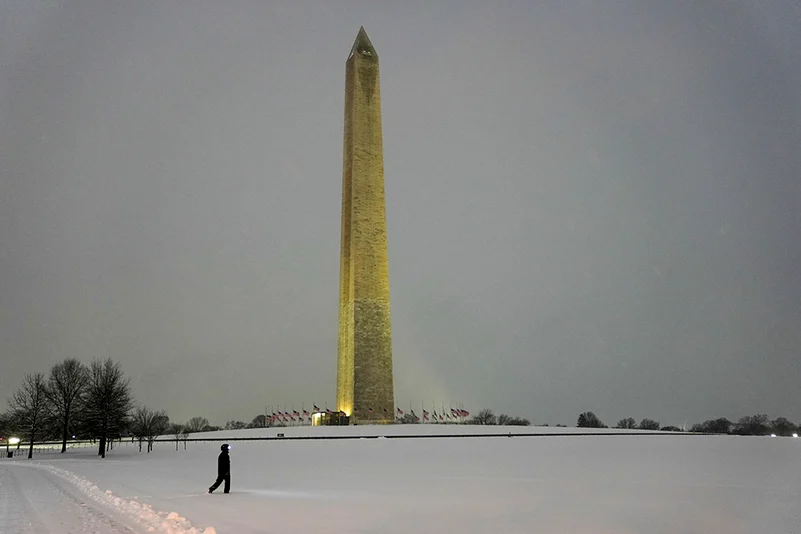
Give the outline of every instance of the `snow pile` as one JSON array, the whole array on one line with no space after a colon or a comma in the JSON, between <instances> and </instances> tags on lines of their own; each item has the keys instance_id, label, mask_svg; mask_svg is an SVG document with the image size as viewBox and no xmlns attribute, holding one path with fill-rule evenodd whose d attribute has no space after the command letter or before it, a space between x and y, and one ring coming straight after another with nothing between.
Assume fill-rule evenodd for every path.
<instances>
[{"instance_id":1,"label":"snow pile","mask_svg":"<svg viewBox=\"0 0 801 534\"><path fill-rule=\"evenodd\" d=\"M150 505L142 503L135 499L127 499L115 496L111 490L102 491L95 483L67 470L46 464L39 464L33 467L43 469L65 480L75 486L84 494L96 503L110 507L122 515L134 520L145 527L148 532L155 532L167 534L216 534L216 530L212 526L201 530L193 526L190 521L173 511L169 513L154 510Z\"/></svg>"}]
</instances>

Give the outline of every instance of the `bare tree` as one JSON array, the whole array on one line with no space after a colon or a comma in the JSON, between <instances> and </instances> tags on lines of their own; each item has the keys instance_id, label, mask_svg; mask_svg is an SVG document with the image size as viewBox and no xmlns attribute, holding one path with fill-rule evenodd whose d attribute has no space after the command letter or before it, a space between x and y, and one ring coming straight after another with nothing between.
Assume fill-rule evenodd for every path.
<instances>
[{"instance_id":1,"label":"bare tree","mask_svg":"<svg viewBox=\"0 0 801 534\"><path fill-rule=\"evenodd\" d=\"M140 453L142 449L142 444L145 439L145 432L146 420L148 416L149 409L143 406L141 406L136 408L131 416L130 424L130 428L132 439L135 439L138 443Z\"/></svg>"},{"instance_id":2,"label":"bare tree","mask_svg":"<svg viewBox=\"0 0 801 534\"><path fill-rule=\"evenodd\" d=\"M530 426L530 421L527 419L509 415L505 414L500 414L497 419L497 424L505 426Z\"/></svg>"},{"instance_id":3,"label":"bare tree","mask_svg":"<svg viewBox=\"0 0 801 534\"><path fill-rule=\"evenodd\" d=\"M186 430L190 433L194 433L203 431L210 426L209 422L206 418L202 417L192 417L186 424Z\"/></svg>"},{"instance_id":4,"label":"bare tree","mask_svg":"<svg viewBox=\"0 0 801 534\"><path fill-rule=\"evenodd\" d=\"M141 451L143 441L147 441L147 452L152 451L153 444L158 436L166 433L169 428L169 418L164 410L156 411L152 410L144 406L139 406L134 413L131 428L133 435L139 440L139 451Z\"/></svg>"},{"instance_id":5,"label":"bare tree","mask_svg":"<svg viewBox=\"0 0 801 534\"><path fill-rule=\"evenodd\" d=\"M149 430L150 430L147 437L148 441L148 452L152 451L153 444L158 437L166 433L169 428L169 418L165 411L161 410L154 413Z\"/></svg>"},{"instance_id":6,"label":"bare tree","mask_svg":"<svg viewBox=\"0 0 801 534\"><path fill-rule=\"evenodd\" d=\"M224 428L223 426L224 430L236 430L250 428L257 428L252 422L250 425L242 421L233 420L226 422Z\"/></svg>"},{"instance_id":7,"label":"bare tree","mask_svg":"<svg viewBox=\"0 0 801 534\"><path fill-rule=\"evenodd\" d=\"M267 416L263 414L260 414L253 418L251 425L252 428L265 428L267 425Z\"/></svg>"},{"instance_id":8,"label":"bare tree","mask_svg":"<svg viewBox=\"0 0 801 534\"><path fill-rule=\"evenodd\" d=\"M608 428L593 412L589 411L580 414L577 421L577 427L602 428Z\"/></svg>"},{"instance_id":9,"label":"bare tree","mask_svg":"<svg viewBox=\"0 0 801 534\"><path fill-rule=\"evenodd\" d=\"M83 400L83 394L86 388L88 377L86 367L76 359L67 359L60 363L55 365L51 369L48 384L48 399L60 427L62 440L62 453L66 452L66 447L70 432L70 424L80 408Z\"/></svg>"},{"instance_id":10,"label":"bare tree","mask_svg":"<svg viewBox=\"0 0 801 534\"><path fill-rule=\"evenodd\" d=\"M91 363L89 371L89 382L86 395L85 411L88 425L92 430L93 436L99 438L99 447L98 454L105 459L107 439L119 436L124 427L132 405L132 399L129 386L129 379L124 378L119 364L114 362L110 358L103 361L96 360Z\"/></svg>"},{"instance_id":11,"label":"bare tree","mask_svg":"<svg viewBox=\"0 0 801 534\"><path fill-rule=\"evenodd\" d=\"M47 414L47 388L43 373L26 374L21 386L13 395L9 402L15 420L20 429L26 434L29 442L28 459L32 458L34 441L39 437Z\"/></svg>"},{"instance_id":12,"label":"bare tree","mask_svg":"<svg viewBox=\"0 0 801 534\"><path fill-rule=\"evenodd\" d=\"M745 416L740 418L735 426L734 433L741 435L764 435L769 433L769 418L767 414L758 414L751 416Z\"/></svg>"},{"instance_id":13,"label":"bare tree","mask_svg":"<svg viewBox=\"0 0 801 534\"><path fill-rule=\"evenodd\" d=\"M175 436L183 442L184 450L186 450L187 446L187 439L189 435L189 433L186 428L187 427L181 427L180 432Z\"/></svg>"},{"instance_id":14,"label":"bare tree","mask_svg":"<svg viewBox=\"0 0 801 534\"><path fill-rule=\"evenodd\" d=\"M170 434L174 436L175 442L176 451L178 451L179 445L179 441L184 440L184 447L186 450L186 441L185 441L188 436L185 425L178 423L172 423L165 432Z\"/></svg>"},{"instance_id":15,"label":"bare tree","mask_svg":"<svg viewBox=\"0 0 801 534\"><path fill-rule=\"evenodd\" d=\"M770 427L772 431L781 436L790 436L798 430L798 427L784 417L779 417L770 422Z\"/></svg>"},{"instance_id":16,"label":"bare tree","mask_svg":"<svg viewBox=\"0 0 801 534\"><path fill-rule=\"evenodd\" d=\"M641 420L638 426L639 429L644 430L651 430L655 431L660 429L660 423L649 418L645 418Z\"/></svg>"},{"instance_id":17,"label":"bare tree","mask_svg":"<svg viewBox=\"0 0 801 534\"><path fill-rule=\"evenodd\" d=\"M690 432L697 432L721 434L727 434L731 431L732 423L726 418L725 417L712 420L708 420L703 423L695 424L691 427Z\"/></svg>"},{"instance_id":18,"label":"bare tree","mask_svg":"<svg viewBox=\"0 0 801 534\"><path fill-rule=\"evenodd\" d=\"M488 409L484 409L480 411L479 410L478 414L468 421L467 424L480 425L493 425L497 424L497 419L492 410Z\"/></svg>"},{"instance_id":19,"label":"bare tree","mask_svg":"<svg viewBox=\"0 0 801 534\"><path fill-rule=\"evenodd\" d=\"M633 429L637 428L637 424L635 418L630 417L619 420L615 428L620 429Z\"/></svg>"},{"instance_id":20,"label":"bare tree","mask_svg":"<svg viewBox=\"0 0 801 534\"><path fill-rule=\"evenodd\" d=\"M9 434L13 433L13 416L10 410L9 412L0 412L0 435L6 436Z\"/></svg>"}]
</instances>

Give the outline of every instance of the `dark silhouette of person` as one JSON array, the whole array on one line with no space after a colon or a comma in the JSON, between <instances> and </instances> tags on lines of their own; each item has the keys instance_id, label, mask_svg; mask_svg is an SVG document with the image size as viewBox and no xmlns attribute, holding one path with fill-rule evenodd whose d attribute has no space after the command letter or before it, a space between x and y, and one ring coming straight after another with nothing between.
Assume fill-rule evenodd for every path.
<instances>
[{"instance_id":1,"label":"dark silhouette of person","mask_svg":"<svg viewBox=\"0 0 801 534\"><path fill-rule=\"evenodd\" d=\"M224 493L227 494L230 490L230 458L228 452L230 448L228 444L223 444L221 447L221 452L218 458L218 473L217 478L213 485L208 489L208 493L210 494L219 487L224 480Z\"/></svg>"}]
</instances>

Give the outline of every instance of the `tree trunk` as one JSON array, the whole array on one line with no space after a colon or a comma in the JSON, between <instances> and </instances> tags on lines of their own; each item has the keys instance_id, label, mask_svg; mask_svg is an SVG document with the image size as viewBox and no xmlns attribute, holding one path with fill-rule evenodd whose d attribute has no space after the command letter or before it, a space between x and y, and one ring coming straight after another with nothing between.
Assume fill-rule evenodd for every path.
<instances>
[{"instance_id":1,"label":"tree trunk","mask_svg":"<svg viewBox=\"0 0 801 534\"><path fill-rule=\"evenodd\" d=\"M105 458L106 439L105 436L100 436L99 441L99 447L98 454L102 457L100 458Z\"/></svg>"},{"instance_id":2,"label":"tree trunk","mask_svg":"<svg viewBox=\"0 0 801 534\"><path fill-rule=\"evenodd\" d=\"M30 442L28 454L28 459L31 459L33 454L34 437L34 433L32 430L30 437Z\"/></svg>"},{"instance_id":3,"label":"tree trunk","mask_svg":"<svg viewBox=\"0 0 801 534\"><path fill-rule=\"evenodd\" d=\"M65 418L63 423L62 444L62 448L61 453L64 453L66 451L66 447L68 436L69 409L67 408L65 414Z\"/></svg>"}]
</instances>

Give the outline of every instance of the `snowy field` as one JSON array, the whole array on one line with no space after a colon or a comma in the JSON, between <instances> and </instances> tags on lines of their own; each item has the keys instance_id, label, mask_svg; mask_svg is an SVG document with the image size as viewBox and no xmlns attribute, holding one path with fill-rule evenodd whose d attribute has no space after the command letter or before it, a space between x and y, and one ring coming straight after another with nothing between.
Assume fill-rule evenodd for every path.
<instances>
[{"instance_id":1,"label":"snowy field","mask_svg":"<svg viewBox=\"0 0 801 534\"><path fill-rule=\"evenodd\" d=\"M434 533L800 533L801 525L801 439L786 438L674 435L638 435L634 430L628 435L510 437L404 438L231 441L232 493L205 494L215 477L220 442L190 442L176 453L174 443L157 443L152 454L139 453L136 444L119 445L102 461L89 449L76 449L65 454L39 453L32 459L0 459L0 534L144 533L148 532L226 534L271 533L364 533L387 534ZM585 429L399 425L390 427L300 428L229 431L196 435L205 437L302 436L393 436L411 433L574 433Z\"/></svg>"}]
</instances>

